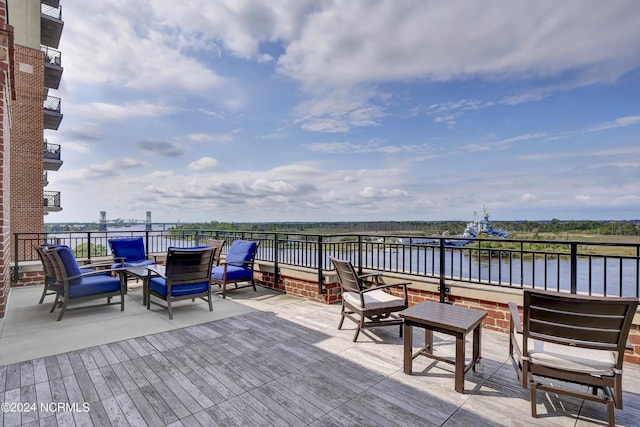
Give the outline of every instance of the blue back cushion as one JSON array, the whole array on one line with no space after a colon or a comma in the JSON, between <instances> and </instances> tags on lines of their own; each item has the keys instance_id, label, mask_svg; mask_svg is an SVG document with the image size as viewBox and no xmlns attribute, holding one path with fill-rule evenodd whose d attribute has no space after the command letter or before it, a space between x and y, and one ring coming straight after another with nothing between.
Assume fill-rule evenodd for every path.
<instances>
[{"instance_id":1,"label":"blue back cushion","mask_svg":"<svg viewBox=\"0 0 640 427\"><path fill-rule=\"evenodd\" d=\"M109 239L109 244L114 257L119 258L125 258L125 262L137 261L146 259L146 255L145 251L143 237L137 238L125 238Z\"/></svg>"},{"instance_id":2,"label":"blue back cushion","mask_svg":"<svg viewBox=\"0 0 640 427\"><path fill-rule=\"evenodd\" d=\"M232 243L227 254L226 259L230 265L234 265L246 268L250 267L248 264L240 262L234 264L234 261L250 261L253 259L257 246L256 242L240 240L236 240L232 242Z\"/></svg>"},{"instance_id":3,"label":"blue back cushion","mask_svg":"<svg viewBox=\"0 0 640 427\"><path fill-rule=\"evenodd\" d=\"M69 277L76 276L82 274L81 270L73 253L68 246L59 246L55 248L64 266L66 272L66 276ZM77 278L70 281L69 282L70 285L78 284L82 282L82 278Z\"/></svg>"}]
</instances>

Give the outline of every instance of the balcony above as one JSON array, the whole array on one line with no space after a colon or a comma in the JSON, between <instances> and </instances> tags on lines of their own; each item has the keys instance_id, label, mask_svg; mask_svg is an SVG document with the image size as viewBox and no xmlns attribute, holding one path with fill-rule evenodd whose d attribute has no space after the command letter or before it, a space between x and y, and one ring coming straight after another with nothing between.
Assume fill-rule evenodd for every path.
<instances>
[{"instance_id":1,"label":"balcony above","mask_svg":"<svg viewBox=\"0 0 640 427\"><path fill-rule=\"evenodd\" d=\"M57 97L47 96L44 102L44 129L55 130L59 128L63 115L61 112L61 99Z\"/></svg>"},{"instance_id":2,"label":"balcony above","mask_svg":"<svg viewBox=\"0 0 640 427\"><path fill-rule=\"evenodd\" d=\"M54 144L48 143L45 139L44 146L44 170L50 171L55 171L59 170L63 163L61 159L61 146L58 144Z\"/></svg>"},{"instance_id":3,"label":"balcony above","mask_svg":"<svg viewBox=\"0 0 640 427\"><path fill-rule=\"evenodd\" d=\"M45 215L51 212L58 212L62 210L60 199L60 192L56 191L44 191L43 193L44 213Z\"/></svg>"},{"instance_id":4,"label":"balcony above","mask_svg":"<svg viewBox=\"0 0 640 427\"><path fill-rule=\"evenodd\" d=\"M49 172L45 171L43 173L43 187L49 186L47 185L49 184L48 177L48 173Z\"/></svg>"},{"instance_id":5,"label":"balcony above","mask_svg":"<svg viewBox=\"0 0 640 427\"><path fill-rule=\"evenodd\" d=\"M41 44L55 48L58 48L64 24L62 20L62 15L61 6L52 6L46 3L52 3L43 1L41 5Z\"/></svg>"},{"instance_id":6,"label":"balcony above","mask_svg":"<svg viewBox=\"0 0 640 427\"><path fill-rule=\"evenodd\" d=\"M61 52L55 49L45 46L41 46L41 49L44 54L45 67L44 84L46 88L58 89L62 78L63 68L61 65Z\"/></svg>"}]
</instances>

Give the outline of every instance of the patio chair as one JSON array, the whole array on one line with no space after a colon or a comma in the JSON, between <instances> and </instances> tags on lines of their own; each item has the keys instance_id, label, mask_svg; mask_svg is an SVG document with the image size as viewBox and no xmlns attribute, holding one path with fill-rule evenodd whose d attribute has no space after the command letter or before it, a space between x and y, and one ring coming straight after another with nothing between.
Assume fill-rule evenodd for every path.
<instances>
[{"instance_id":1,"label":"patio chair","mask_svg":"<svg viewBox=\"0 0 640 427\"><path fill-rule=\"evenodd\" d=\"M351 262L329 257L337 272L342 293L342 301L341 318L338 329L342 328L345 317L355 322L357 326L353 341L357 340L361 329L393 325L399 325L400 334L402 338L402 330L403 320L394 314L408 307L408 291L407 287L410 282L383 284L381 273L374 273L361 275L357 274ZM402 287L404 294L403 298L392 295L385 290L393 287ZM366 288L364 281L373 281L373 286Z\"/></svg>"},{"instance_id":2,"label":"patio chair","mask_svg":"<svg viewBox=\"0 0 640 427\"><path fill-rule=\"evenodd\" d=\"M638 298L597 297L524 289L523 323L521 322L517 304L508 304L511 312L509 354L523 387L530 386L531 415L536 418L536 393L538 389L607 404L608 422L611 427L615 424L614 406L622 410L622 369L629 330L638 305ZM590 392L568 387L554 380L559 380L592 388Z\"/></svg>"},{"instance_id":3,"label":"patio chair","mask_svg":"<svg viewBox=\"0 0 640 427\"><path fill-rule=\"evenodd\" d=\"M223 247L225 243L225 241L224 240L216 239L208 238L210 239L206 239L206 245L214 248L213 261L213 266L218 266L220 263L222 252Z\"/></svg>"},{"instance_id":4,"label":"patio chair","mask_svg":"<svg viewBox=\"0 0 640 427\"><path fill-rule=\"evenodd\" d=\"M43 285L43 292L38 304L42 304L46 296L56 294L56 276L54 267L51 260L44 253L44 249L54 247L59 245L46 243L42 245L34 245L33 247L42 263L44 276L45 276ZM104 269L109 268L110 264L108 263L97 263L95 264L88 264L84 265L80 269L80 273L88 273L96 270L97 269L102 269L101 274L110 274L105 272Z\"/></svg>"},{"instance_id":5,"label":"patio chair","mask_svg":"<svg viewBox=\"0 0 640 427\"><path fill-rule=\"evenodd\" d=\"M90 270L83 272L70 248L66 246L43 247L43 254L50 262L55 272L55 284L51 286L56 290L56 296L50 312L54 311L59 304L61 308L57 321L61 320L66 311L105 305L117 304L118 302L111 302L111 297L120 296L121 311L124 311L124 281L121 269ZM68 309L69 302L83 302L106 297L108 303L88 306L84 305ZM119 272L119 277L115 278L110 275L114 272Z\"/></svg>"},{"instance_id":6,"label":"patio chair","mask_svg":"<svg viewBox=\"0 0 640 427\"><path fill-rule=\"evenodd\" d=\"M238 289L248 287L253 287L254 291L257 291L253 274L254 272L254 262L259 242L240 240L235 240L232 243L224 260L220 262L221 265L212 268L211 275L211 284L216 284L222 287L222 297L226 299L227 285L232 284ZM250 282L242 287L237 285L243 282Z\"/></svg>"},{"instance_id":7,"label":"patio chair","mask_svg":"<svg viewBox=\"0 0 640 427\"><path fill-rule=\"evenodd\" d=\"M147 282L149 287L147 294L147 307L149 311L151 302L168 310L169 320L173 319L172 303L180 300L200 298L208 302L209 306L209 311L213 311L211 296L211 291L209 283L214 252L214 248L207 246L203 247L183 248L169 248L167 253L165 275L150 269ZM166 306L150 299L155 297L166 302Z\"/></svg>"},{"instance_id":8,"label":"patio chair","mask_svg":"<svg viewBox=\"0 0 640 427\"><path fill-rule=\"evenodd\" d=\"M113 268L143 266L156 264L156 262L152 260L148 260L144 245L144 241L142 237L135 237L131 238L117 238L109 239L108 241L114 261Z\"/></svg>"}]
</instances>

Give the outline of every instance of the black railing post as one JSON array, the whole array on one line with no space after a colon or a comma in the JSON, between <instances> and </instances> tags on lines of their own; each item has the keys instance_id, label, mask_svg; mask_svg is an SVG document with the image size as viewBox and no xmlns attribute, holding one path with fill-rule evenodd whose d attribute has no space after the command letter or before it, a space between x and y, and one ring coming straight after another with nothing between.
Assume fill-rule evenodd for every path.
<instances>
[{"instance_id":1,"label":"black railing post","mask_svg":"<svg viewBox=\"0 0 640 427\"><path fill-rule=\"evenodd\" d=\"M91 263L91 231L87 232L87 249L88 255L87 253L88 262Z\"/></svg>"},{"instance_id":2,"label":"black railing post","mask_svg":"<svg viewBox=\"0 0 640 427\"><path fill-rule=\"evenodd\" d=\"M318 236L318 294L322 294L326 293L326 289L324 289L323 282L323 267L324 263L323 250L323 243L322 236Z\"/></svg>"},{"instance_id":3,"label":"black railing post","mask_svg":"<svg viewBox=\"0 0 640 427\"><path fill-rule=\"evenodd\" d=\"M572 242L570 246L571 248L571 252L570 259L571 257L570 272L570 281L571 291L570 289L571 294L577 294L577 243Z\"/></svg>"},{"instance_id":4,"label":"black railing post","mask_svg":"<svg viewBox=\"0 0 640 427\"><path fill-rule=\"evenodd\" d=\"M274 253L273 255L274 265L274 282L273 286L276 286L279 282L279 234L275 232L274 237L273 249Z\"/></svg>"},{"instance_id":5,"label":"black railing post","mask_svg":"<svg viewBox=\"0 0 640 427\"><path fill-rule=\"evenodd\" d=\"M363 274L363 270L362 265L363 264L362 259L363 248L362 247L362 235L358 235L358 253L357 251L358 259L358 263L357 261L358 269L358 274L361 275Z\"/></svg>"},{"instance_id":6,"label":"black railing post","mask_svg":"<svg viewBox=\"0 0 640 427\"><path fill-rule=\"evenodd\" d=\"M440 255L439 260L439 286L440 302L443 303L447 302L447 290L445 282L445 271L446 267L445 260L445 239L440 237L439 244Z\"/></svg>"},{"instance_id":7,"label":"black railing post","mask_svg":"<svg viewBox=\"0 0 640 427\"><path fill-rule=\"evenodd\" d=\"M14 244L14 261L13 278L13 282L15 282L19 281L19 250L18 246L19 240L19 233L15 233L14 236L15 237Z\"/></svg>"}]
</instances>

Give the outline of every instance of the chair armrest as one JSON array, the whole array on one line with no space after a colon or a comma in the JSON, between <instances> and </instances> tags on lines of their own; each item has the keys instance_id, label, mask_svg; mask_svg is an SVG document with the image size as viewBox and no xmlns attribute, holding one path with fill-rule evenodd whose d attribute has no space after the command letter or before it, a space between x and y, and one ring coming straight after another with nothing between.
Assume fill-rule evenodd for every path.
<instances>
[{"instance_id":1,"label":"chair armrest","mask_svg":"<svg viewBox=\"0 0 640 427\"><path fill-rule=\"evenodd\" d=\"M111 268L111 267L113 264L113 262L102 262L98 263L95 263L80 265L81 268L87 268L106 267Z\"/></svg>"},{"instance_id":2,"label":"chair armrest","mask_svg":"<svg viewBox=\"0 0 640 427\"><path fill-rule=\"evenodd\" d=\"M115 272L120 273L124 271L126 269L122 268L110 268L108 269L91 271L79 275L71 276L66 279L69 281L78 278L86 277L90 276L99 275L104 275L105 272Z\"/></svg>"},{"instance_id":3,"label":"chair armrest","mask_svg":"<svg viewBox=\"0 0 640 427\"><path fill-rule=\"evenodd\" d=\"M376 278L383 275L382 273L377 272L375 273L368 273L356 276L360 279L366 279L372 277L376 277Z\"/></svg>"},{"instance_id":4,"label":"chair armrest","mask_svg":"<svg viewBox=\"0 0 640 427\"><path fill-rule=\"evenodd\" d=\"M376 290L378 290L391 287L402 287L406 288L412 282L400 282L398 283L393 283L383 284L376 286L364 289L362 293L370 292Z\"/></svg>"},{"instance_id":5,"label":"chair armrest","mask_svg":"<svg viewBox=\"0 0 640 427\"><path fill-rule=\"evenodd\" d=\"M220 264L240 263L245 264L250 264L254 262L255 261L239 260L229 260L225 259L220 262Z\"/></svg>"},{"instance_id":6,"label":"chair armrest","mask_svg":"<svg viewBox=\"0 0 640 427\"><path fill-rule=\"evenodd\" d=\"M517 304L514 302L509 302L508 304L510 312L511 318L511 324L513 327L512 331L514 328L517 333L523 333L523 329L521 320Z\"/></svg>"}]
</instances>

